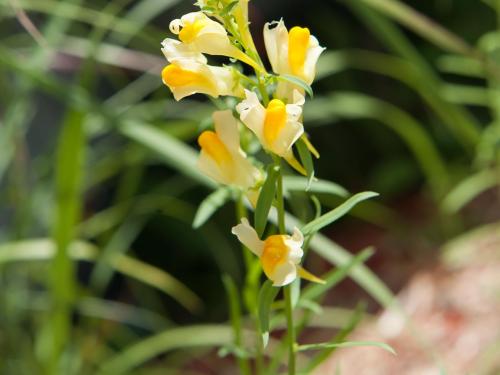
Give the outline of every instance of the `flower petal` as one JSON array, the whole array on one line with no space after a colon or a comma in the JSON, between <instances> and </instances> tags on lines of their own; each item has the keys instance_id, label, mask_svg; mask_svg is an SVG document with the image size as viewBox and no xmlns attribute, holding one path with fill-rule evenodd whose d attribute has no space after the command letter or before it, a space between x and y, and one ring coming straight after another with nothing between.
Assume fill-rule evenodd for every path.
<instances>
[{"instance_id":1,"label":"flower petal","mask_svg":"<svg viewBox=\"0 0 500 375\"><path fill-rule=\"evenodd\" d=\"M297 269L295 264L291 262L284 262L276 267L273 275L268 275L273 282L273 286L283 286L289 284L295 280L297 276Z\"/></svg>"},{"instance_id":2,"label":"flower petal","mask_svg":"<svg viewBox=\"0 0 500 375\"><path fill-rule=\"evenodd\" d=\"M197 164L197 168L204 174L221 184L228 184L227 178L222 174L218 165L209 154L202 150L198 159Z\"/></svg>"},{"instance_id":3,"label":"flower petal","mask_svg":"<svg viewBox=\"0 0 500 375\"><path fill-rule=\"evenodd\" d=\"M240 147L240 135L238 129L238 125L237 121L232 114L232 110L226 110L222 111L215 111L212 116L214 123L216 132L219 137L229 150L235 153L239 151Z\"/></svg>"},{"instance_id":4,"label":"flower petal","mask_svg":"<svg viewBox=\"0 0 500 375\"><path fill-rule=\"evenodd\" d=\"M288 32L282 20L264 24L264 40L267 53L270 62L274 72L281 74L285 74L289 72L288 65Z\"/></svg>"},{"instance_id":5,"label":"flower petal","mask_svg":"<svg viewBox=\"0 0 500 375\"><path fill-rule=\"evenodd\" d=\"M207 64L207 60L204 56L191 46L180 42L174 39L166 38L162 43L162 49L161 49L167 60L171 63L182 60L189 60L198 62L203 64Z\"/></svg>"},{"instance_id":6,"label":"flower petal","mask_svg":"<svg viewBox=\"0 0 500 375\"><path fill-rule=\"evenodd\" d=\"M232 228L232 233L237 236L239 241L247 247L252 252L259 257L263 254L264 241L260 240L255 229L251 226L246 218L242 218L241 223L237 225Z\"/></svg>"},{"instance_id":7,"label":"flower petal","mask_svg":"<svg viewBox=\"0 0 500 375\"><path fill-rule=\"evenodd\" d=\"M241 120L257 137L262 144L263 136L263 129L265 118L266 113L265 109L260 102L255 92L247 90L245 90L245 94L246 98L236 106L236 109L240 115Z\"/></svg>"}]
</instances>

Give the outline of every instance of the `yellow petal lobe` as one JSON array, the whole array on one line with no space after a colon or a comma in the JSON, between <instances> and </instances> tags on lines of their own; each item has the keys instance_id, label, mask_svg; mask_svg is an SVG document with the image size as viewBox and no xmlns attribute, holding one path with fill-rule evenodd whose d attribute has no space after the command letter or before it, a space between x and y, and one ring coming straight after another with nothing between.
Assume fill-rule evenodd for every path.
<instances>
[{"instance_id":1,"label":"yellow petal lobe","mask_svg":"<svg viewBox=\"0 0 500 375\"><path fill-rule=\"evenodd\" d=\"M178 87L191 86L191 85L195 86L210 87L212 86L211 82L204 76L200 73L188 70L185 70L178 66L174 64L170 64L162 70L162 77L163 81L167 86L175 88Z\"/></svg>"},{"instance_id":2,"label":"yellow petal lobe","mask_svg":"<svg viewBox=\"0 0 500 375\"><path fill-rule=\"evenodd\" d=\"M211 131L203 131L198 138L198 143L203 150L208 153L213 160L220 166L225 166L232 161L232 157L230 152L215 132Z\"/></svg>"},{"instance_id":3,"label":"yellow petal lobe","mask_svg":"<svg viewBox=\"0 0 500 375\"><path fill-rule=\"evenodd\" d=\"M206 26L207 22L206 20L200 19L192 23L185 23L182 28L179 34L179 39L184 43L189 43L193 42L198 35L201 30Z\"/></svg>"},{"instance_id":4,"label":"yellow petal lobe","mask_svg":"<svg viewBox=\"0 0 500 375\"><path fill-rule=\"evenodd\" d=\"M309 44L310 36L310 32L308 28L303 28L296 26L289 31L288 58L289 64L292 74L296 75L301 76L303 72L303 67L306 59L307 51Z\"/></svg>"},{"instance_id":5,"label":"yellow petal lobe","mask_svg":"<svg viewBox=\"0 0 500 375\"><path fill-rule=\"evenodd\" d=\"M263 131L264 138L266 142L271 147L275 141L278 137L281 131L285 126L287 118L286 107L282 101L278 99L272 99L269 103L266 109L266 113Z\"/></svg>"},{"instance_id":6,"label":"yellow petal lobe","mask_svg":"<svg viewBox=\"0 0 500 375\"><path fill-rule=\"evenodd\" d=\"M264 272L268 278L272 279L275 272L276 267L281 264L285 262L288 256L289 250L285 244L283 235L272 235L265 240L263 252L260 258L261 262Z\"/></svg>"}]
</instances>

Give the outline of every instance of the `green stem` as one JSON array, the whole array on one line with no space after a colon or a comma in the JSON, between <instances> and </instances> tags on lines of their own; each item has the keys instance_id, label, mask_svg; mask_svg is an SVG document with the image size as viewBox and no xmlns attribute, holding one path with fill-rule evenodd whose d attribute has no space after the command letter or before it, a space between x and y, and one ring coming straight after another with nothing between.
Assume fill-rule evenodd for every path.
<instances>
[{"instance_id":1,"label":"green stem","mask_svg":"<svg viewBox=\"0 0 500 375\"><path fill-rule=\"evenodd\" d=\"M295 329L293 318L293 309L291 295L291 289L290 285L284 286L285 306L285 310L287 322L287 333L286 338L289 352L288 365L288 375L295 375L296 362L295 353L296 340ZM278 217L278 226L280 234L286 234L285 219L285 211L283 195L283 180L281 171L281 167L278 172L276 193ZM278 157L274 157L274 162L279 168L282 160Z\"/></svg>"}]
</instances>

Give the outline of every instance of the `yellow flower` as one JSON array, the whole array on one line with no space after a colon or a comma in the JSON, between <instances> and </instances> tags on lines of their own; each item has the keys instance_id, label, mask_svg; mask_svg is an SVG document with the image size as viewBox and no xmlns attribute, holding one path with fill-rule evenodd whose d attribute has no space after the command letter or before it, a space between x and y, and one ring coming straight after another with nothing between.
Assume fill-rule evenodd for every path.
<instances>
[{"instance_id":1,"label":"yellow flower","mask_svg":"<svg viewBox=\"0 0 500 375\"><path fill-rule=\"evenodd\" d=\"M213 119L215 126L215 131L205 131L199 136L198 142L201 148L200 156L198 160L198 168L205 174L219 183L226 185L232 185L237 186L245 190L251 189L262 179L261 172L246 158L246 154L240 149L240 139L237 120L233 116L230 110L214 112Z\"/></svg>"},{"instance_id":2,"label":"yellow flower","mask_svg":"<svg viewBox=\"0 0 500 375\"><path fill-rule=\"evenodd\" d=\"M186 44L195 51L211 55L218 55L227 56L241 61L254 67L255 69L262 70L262 67L239 49L232 45L225 29L221 24L209 18L202 12L191 12L178 19L173 20L170 24L170 28L171 32L177 35L182 43Z\"/></svg>"},{"instance_id":3,"label":"yellow flower","mask_svg":"<svg viewBox=\"0 0 500 375\"><path fill-rule=\"evenodd\" d=\"M292 236L286 235L274 235L270 236L264 241L260 240L254 228L251 226L246 218L242 218L241 223L232 228L232 233L237 236L239 241L244 244L247 248L260 258L261 265L267 277L272 281L274 286L281 286L289 284L299 276L314 282L324 283L324 281L311 274L302 268L299 264L303 255L302 245L305 239L299 229L295 228Z\"/></svg>"},{"instance_id":4,"label":"yellow flower","mask_svg":"<svg viewBox=\"0 0 500 375\"><path fill-rule=\"evenodd\" d=\"M209 95L216 98L221 95L226 95L239 97L243 96L243 89L235 77L232 68L211 66L195 60L183 59L173 60L173 63L165 67L162 72L162 77L163 83L169 87L177 101L187 96L197 93L201 93Z\"/></svg>"},{"instance_id":5,"label":"yellow flower","mask_svg":"<svg viewBox=\"0 0 500 375\"><path fill-rule=\"evenodd\" d=\"M292 146L301 136L304 132L304 128L300 120L304 98L296 89L294 92L294 104L286 104L278 99L272 99L266 108L261 104L256 94L250 90L245 90L246 99L237 105L236 109L240 115L241 120L257 137L264 148L288 161L292 167L304 174L305 172L293 155Z\"/></svg>"},{"instance_id":6,"label":"yellow flower","mask_svg":"<svg viewBox=\"0 0 500 375\"><path fill-rule=\"evenodd\" d=\"M324 48L320 46L318 41L314 36L310 35L309 29L295 26L289 32L281 19L279 22L267 23L264 27L264 40L267 53L274 72L280 74L286 74L295 76L301 79L310 85L314 80L317 61ZM296 86L287 82L279 82L277 89L277 96L288 99Z\"/></svg>"}]
</instances>

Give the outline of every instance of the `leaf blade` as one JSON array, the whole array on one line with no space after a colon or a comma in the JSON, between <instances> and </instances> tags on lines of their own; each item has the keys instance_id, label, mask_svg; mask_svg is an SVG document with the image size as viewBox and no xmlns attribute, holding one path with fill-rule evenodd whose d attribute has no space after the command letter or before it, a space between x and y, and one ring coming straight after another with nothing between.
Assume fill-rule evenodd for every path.
<instances>
[{"instance_id":1,"label":"leaf blade","mask_svg":"<svg viewBox=\"0 0 500 375\"><path fill-rule=\"evenodd\" d=\"M305 225L302 229L302 234L307 235L316 232L337 220L344 215L357 204L365 200L378 196L378 193L368 191L356 194L334 209L314 220Z\"/></svg>"},{"instance_id":2,"label":"leaf blade","mask_svg":"<svg viewBox=\"0 0 500 375\"><path fill-rule=\"evenodd\" d=\"M254 222L255 228L260 238L261 237L265 229L267 222L267 218L275 195L276 187L276 182L278 175L279 167L271 165L267 171L267 177L261 190L257 203L254 214Z\"/></svg>"}]
</instances>

